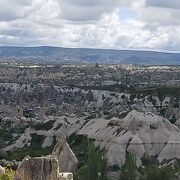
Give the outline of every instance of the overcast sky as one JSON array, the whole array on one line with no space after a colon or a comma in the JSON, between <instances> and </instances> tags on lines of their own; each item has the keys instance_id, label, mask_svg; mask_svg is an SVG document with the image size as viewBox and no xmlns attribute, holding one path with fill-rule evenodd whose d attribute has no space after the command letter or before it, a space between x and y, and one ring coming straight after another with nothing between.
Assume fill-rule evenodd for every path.
<instances>
[{"instance_id":1,"label":"overcast sky","mask_svg":"<svg viewBox=\"0 0 180 180\"><path fill-rule=\"evenodd\" d=\"M0 45L33 46L45 45L69 47L109 48L116 49L140 49L164 51L180 51L180 0L0 0Z\"/></svg>"}]
</instances>

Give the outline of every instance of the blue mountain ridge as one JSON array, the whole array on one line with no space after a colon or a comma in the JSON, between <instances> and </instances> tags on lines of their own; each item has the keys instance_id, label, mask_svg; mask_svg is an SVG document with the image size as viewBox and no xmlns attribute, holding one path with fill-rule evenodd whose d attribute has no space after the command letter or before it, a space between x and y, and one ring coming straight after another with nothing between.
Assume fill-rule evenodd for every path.
<instances>
[{"instance_id":1,"label":"blue mountain ridge","mask_svg":"<svg viewBox=\"0 0 180 180\"><path fill-rule=\"evenodd\" d=\"M87 63L111 64L133 64L156 65L180 65L180 53L171 53L163 52L147 51L125 50L100 49L76 48L72 48L54 47L50 46L28 47L22 47L4 46L0 46L0 60L11 60L19 62L46 63L64 63L68 64Z\"/></svg>"}]
</instances>

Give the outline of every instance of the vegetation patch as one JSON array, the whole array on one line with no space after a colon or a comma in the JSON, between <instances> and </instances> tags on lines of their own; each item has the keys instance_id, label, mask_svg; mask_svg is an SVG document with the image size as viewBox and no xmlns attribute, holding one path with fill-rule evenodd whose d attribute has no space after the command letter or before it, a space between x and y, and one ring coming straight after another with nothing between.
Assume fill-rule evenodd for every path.
<instances>
[{"instance_id":1,"label":"vegetation patch","mask_svg":"<svg viewBox=\"0 0 180 180\"><path fill-rule=\"evenodd\" d=\"M52 154L52 152L56 142L56 141L55 137L52 144L52 146L44 148L42 148L42 145L46 137L42 135L38 135L35 133L33 134L31 134L32 139L31 142L31 146L29 147L24 147L23 149L19 149L11 152L3 153L5 152L0 153L0 159L4 159L12 161L13 160L22 161L28 154L31 157L38 157L46 155Z\"/></svg>"},{"instance_id":2,"label":"vegetation patch","mask_svg":"<svg viewBox=\"0 0 180 180\"><path fill-rule=\"evenodd\" d=\"M14 174L15 176L15 171L14 171L11 169L9 169L5 168L5 173L4 173L0 175L0 180L13 180Z\"/></svg>"},{"instance_id":3,"label":"vegetation patch","mask_svg":"<svg viewBox=\"0 0 180 180\"><path fill-rule=\"evenodd\" d=\"M53 124L55 123L55 120L51 120L45 123L41 123L33 126L31 127L37 130L49 130L53 128Z\"/></svg>"},{"instance_id":4,"label":"vegetation patch","mask_svg":"<svg viewBox=\"0 0 180 180\"><path fill-rule=\"evenodd\" d=\"M7 129L3 128L1 128L0 131L0 137L5 141L7 141L11 139L12 137L12 136Z\"/></svg>"},{"instance_id":5,"label":"vegetation patch","mask_svg":"<svg viewBox=\"0 0 180 180\"><path fill-rule=\"evenodd\" d=\"M106 180L106 161L107 161L105 157L104 152L95 147L92 141L88 140L86 136L78 135L74 135L74 134L69 137L68 142L72 150L75 154L79 162L77 171L75 172L74 176L74 180L85 180L83 179L92 180Z\"/></svg>"}]
</instances>

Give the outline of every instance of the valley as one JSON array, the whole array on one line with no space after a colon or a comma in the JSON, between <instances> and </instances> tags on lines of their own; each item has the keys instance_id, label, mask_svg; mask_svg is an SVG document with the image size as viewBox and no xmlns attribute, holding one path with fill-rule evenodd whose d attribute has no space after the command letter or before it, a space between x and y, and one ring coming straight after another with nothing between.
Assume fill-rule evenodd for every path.
<instances>
[{"instance_id":1,"label":"valley","mask_svg":"<svg viewBox=\"0 0 180 180\"><path fill-rule=\"evenodd\" d=\"M35 66L24 64L2 64L0 68L0 132L1 158L0 163L14 162L14 164L18 164L28 155L34 157L51 154L53 148L60 137L65 135L69 144L79 161L78 169L81 169L86 159L87 142L86 138L93 143L95 147L104 152L107 159L107 172L111 174L113 172L117 174L125 164L128 154L132 154L136 159L136 166L140 168L143 164L143 158L149 158L156 159L157 163L163 165L179 159L180 155L180 101L179 66L158 66L124 65L61 65Z\"/></svg>"}]
</instances>

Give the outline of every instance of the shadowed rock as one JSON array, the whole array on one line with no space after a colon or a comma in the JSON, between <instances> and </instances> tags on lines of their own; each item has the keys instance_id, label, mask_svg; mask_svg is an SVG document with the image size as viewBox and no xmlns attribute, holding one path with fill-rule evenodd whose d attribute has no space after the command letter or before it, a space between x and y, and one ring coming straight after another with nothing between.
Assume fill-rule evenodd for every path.
<instances>
[{"instance_id":1,"label":"shadowed rock","mask_svg":"<svg viewBox=\"0 0 180 180\"><path fill-rule=\"evenodd\" d=\"M54 148L52 155L40 157L36 157L32 158L28 156L24 158L24 159L16 171L15 175L14 180L72 180L73 178L73 174L68 172L73 172L75 171L77 167L78 161L68 144L64 135L63 134Z\"/></svg>"},{"instance_id":2,"label":"shadowed rock","mask_svg":"<svg viewBox=\"0 0 180 180\"><path fill-rule=\"evenodd\" d=\"M31 158L28 156L26 156L16 171L15 175L14 180L58 180L59 178L59 168L58 159L55 157L50 156L40 157Z\"/></svg>"},{"instance_id":3,"label":"shadowed rock","mask_svg":"<svg viewBox=\"0 0 180 180\"><path fill-rule=\"evenodd\" d=\"M66 140L66 139L65 135L62 135L58 142L55 146L52 154L53 156L57 156L58 157L59 165L59 166L61 170L61 172L73 172L77 169L78 161L75 155L70 148Z\"/></svg>"},{"instance_id":4,"label":"shadowed rock","mask_svg":"<svg viewBox=\"0 0 180 180\"><path fill-rule=\"evenodd\" d=\"M170 123L168 119L156 115L150 112L140 112L133 110L127 114L124 118L114 118L105 121L103 118L89 120L89 122L78 131L78 134L88 136L89 139L94 139L95 145L101 147L99 148L107 150L107 160L108 166L118 165L120 168L125 162L127 153L130 153L136 156L136 166L142 166L141 159L144 155L150 156L156 156L159 162L167 161L180 158L180 129L174 125Z\"/></svg>"}]
</instances>

